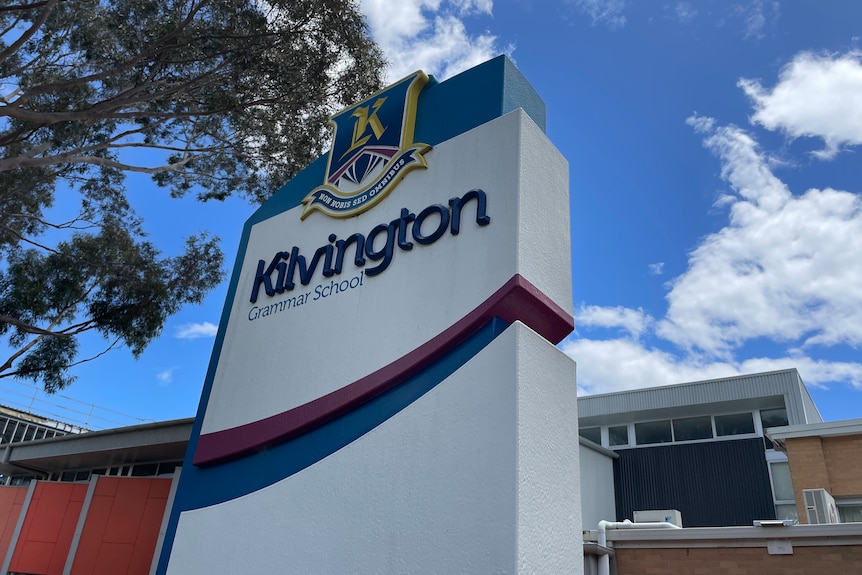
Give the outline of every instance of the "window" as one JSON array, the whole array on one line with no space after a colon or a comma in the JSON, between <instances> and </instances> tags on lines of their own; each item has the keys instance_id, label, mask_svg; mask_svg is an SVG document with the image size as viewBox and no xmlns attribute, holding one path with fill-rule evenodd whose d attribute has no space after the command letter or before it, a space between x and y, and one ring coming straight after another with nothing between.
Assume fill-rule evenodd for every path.
<instances>
[{"instance_id":1,"label":"window","mask_svg":"<svg viewBox=\"0 0 862 575\"><path fill-rule=\"evenodd\" d=\"M131 472L131 476L135 477L139 477L152 476L157 475L158 463L151 463L149 464L138 464L134 465Z\"/></svg>"},{"instance_id":2,"label":"window","mask_svg":"<svg viewBox=\"0 0 862 575\"><path fill-rule=\"evenodd\" d=\"M671 424L670 420L659 421L640 423L635 423L635 431L636 443L640 445L672 442Z\"/></svg>"},{"instance_id":3,"label":"window","mask_svg":"<svg viewBox=\"0 0 862 575\"><path fill-rule=\"evenodd\" d=\"M14 434L12 438L12 442L16 443L22 441L24 436L25 430L28 425L20 422L17 422L14 430Z\"/></svg>"},{"instance_id":4,"label":"window","mask_svg":"<svg viewBox=\"0 0 862 575\"><path fill-rule=\"evenodd\" d=\"M175 461L173 462L165 462L159 463L158 470L158 476L172 475L177 467L181 466L182 462L180 461Z\"/></svg>"},{"instance_id":5,"label":"window","mask_svg":"<svg viewBox=\"0 0 862 575\"><path fill-rule=\"evenodd\" d=\"M711 416L703 416L701 417L694 417L678 419L673 420L674 441L683 441L703 439L709 439L713 437Z\"/></svg>"},{"instance_id":6,"label":"window","mask_svg":"<svg viewBox=\"0 0 862 575\"><path fill-rule=\"evenodd\" d=\"M837 506L841 523L862 522L862 503L856 504L843 504L838 501Z\"/></svg>"},{"instance_id":7,"label":"window","mask_svg":"<svg viewBox=\"0 0 862 575\"><path fill-rule=\"evenodd\" d=\"M776 408L778 409L761 410L760 415L766 448L770 449L774 448L772 441L764 435L767 428L774 427L779 427L788 425L788 420L786 410L785 408Z\"/></svg>"},{"instance_id":8,"label":"window","mask_svg":"<svg viewBox=\"0 0 862 575\"><path fill-rule=\"evenodd\" d=\"M591 428L581 428L579 431L580 436L593 442L597 444L601 445L601 427L593 427Z\"/></svg>"},{"instance_id":9,"label":"window","mask_svg":"<svg viewBox=\"0 0 862 575\"><path fill-rule=\"evenodd\" d=\"M787 520L798 521L798 514L797 509L795 504L776 504L775 507L776 515L776 519L783 520Z\"/></svg>"},{"instance_id":10,"label":"window","mask_svg":"<svg viewBox=\"0 0 862 575\"><path fill-rule=\"evenodd\" d=\"M609 442L609 446L626 446L629 444L628 433L628 428L627 424L622 426L612 426L608 428Z\"/></svg>"},{"instance_id":11,"label":"window","mask_svg":"<svg viewBox=\"0 0 862 575\"><path fill-rule=\"evenodd\" d=\"M761 410L760 413L761 421L764 429L771 427L779 427L788 425L788 420L786 410L785 408L779 408L777 409Z\"/></svg>"},{"instance_id":12,"label":"window","mask_svg":"<svg viewBox=\"0 0 862 575\"><path fill-rule=\"evenodd\" d=\"M718 415L714 417L715 421L716 433L718 436L722 436L746 434L751 434L755 433L754 423L752 413L743 413L724 415Z\"/></svg>"},{"instance_id":13,"label":"window","mask_svg":"<svg viewBox=\"0 0 862 575\"><path fill-rule=\"evenodd\" d=\"M794 494L788 462L771 462L771 468L773 491L775 501L784 500L794 500Z\"/></svg>"},{"instance_id":14,"label":"window","mask_svg":"<svg viewBox=\"0 0 862 575\"><path fill-rule=\"evenodd\" d=\"M788 461L774 461L770 463L770 472L772 484L776 515L776 519L783 519L798 520L798 512L796 506Z\"/></svg>"}]
</instances>

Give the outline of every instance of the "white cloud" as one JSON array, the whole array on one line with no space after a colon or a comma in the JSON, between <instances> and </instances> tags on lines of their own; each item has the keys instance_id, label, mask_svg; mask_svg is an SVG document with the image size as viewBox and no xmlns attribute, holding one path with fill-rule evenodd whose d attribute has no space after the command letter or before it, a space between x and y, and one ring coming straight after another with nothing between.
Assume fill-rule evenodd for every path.
<instances>
[{"instance_id":1,"label":"white cloud","mask_svg":"<svg viewBox=\"0 0 862 575\"><path fill-rule=\"evenodd\" d=\"M171 367L160 372L156 374L156 378L160 385L164 386L172 382L173 378L174 367Z\"/></svg>"},{"instance_id":2,"label":"white cloud","mask_svg":"<svg viewBox=\"0 0 862 575\"><path fill-rule=\"evenodd\" d=\"M692 126L696 132L701 133L711 132L715 124L715 118L706 117L695 113L693 115L686 119L686 124Z\"/></svg>"},{"instance_id":3,"label":"white cloud","mask_svg":"<svg viewBox=\"0 0 862 575\"><path fill-rule=\"evenodd\" d=\"M601 23L605 24L611 29L622 28L626 22L626 18L623 13L625 6L625 0L569 0L573 6L590 17L593 25Z\"/></svg>"},{"instance_id":4,"label":"white cloud","mask_svg":"<svg viewBox=\"0 0 862 575\"><path fill-rule=\"evenodd\" d=\"M653 319L641 309L633 309L620 306L613 307L591 306L582 306L576 316L576 325L586 327L621 328L625 330L634 338L639 337L652 324Z\"/></svg>"},{"instance_id":5,"label":"white cloud","mask_svg":"<svg viewBox=\"0 0 862 575\"><path fill-rule=\"evenodd\" d=\"M777 20L780 15L780 6L778 2L771 1L754 0L735 6L732 12L734 17L742 20L743 32L745 38L753 38L758 39L764 36L763 30Z\"/></svg>"},{"instance_id":6,"label":"white cloud","mask_svg":"<svg viewBox=\"0 0 862 575\"><path fill-rule=\"evenodd\" d=\"M203 322L201 323L191 323L178 326L176 329L175 337L182 339L192 339L213 337L217 334L218 326L209 322Z\"/></svg>"},{"instance_id":7,"label":"white cloud","mask_svg":"<svg viewBox=\"0 0 862 575\"><path fill-rule=\"evenodd\" d=\"M462 19L473 16L491 16L493 7L493 0L406 0L394 3L381 0L361 0L361 10L366 17L373 37L383 50L390 63L388 78L393 81L420 69L443 80L502 53L511 53L512 47L499 47L496 36L489 33L469 35Z\"/></svg>"},{"instance_id":8,"label":"white cloud","mask_svg":"<svg viewBox=\"0 0 862 575\"><path fill-rule=\"evenodd\" d=\"M728 357L735 348L754 338L764 337L777 341L807 345L862 344L862 202L856 194L832 189L811 189L797 197L772 173L765 158L750 135L736 126L715 127L703 143L722 160L722 175L737 196L729 209L729 225L706 237L689 256L688 270L672 282L667 316L657 324L657 334L683 347L699 349L714 355Z\"/></svg>"},{"instance_id":9,"label":"white cloud","mask_svg":"<svg viewBox=\"0 0 862 575\"><path fill-rule=\"evenodd\" d=\"M578 388L581 393L603 393L718 378L797 367L807 385L820 386L830 382L847 381L858 389L862 389L862 364L816 360L802 356L790 356L782 358L753 358L738 362L715 360L710 361L695 356L679 357L671 353L646 347L639 342L628 339L603 340L569 339L561 344L560 348L578 363Z\"/></svg>"},{"instance_id":10,"label":"white cloud","mask_svg":"<svg viewBox=\"0 0 862 575\"><path fill-rule=\"evenodd\" d=\"M788 164L764 154L751 134L735 125L719 126L715 119L695 114L686 121L704 140L704 146L721 160L721 176L729 186L713 206L728 212L728 222L722 229L703 238L689 255L687 270L669 283L667 314L656 323L641 309L582 307L579 324L625 328L632 337L595 341L574 335L559 347L577 361L579 388L586 393L601 393L796 367L810 386L844 381L862 391L862 362L827 361L811 357L815 346L862 345L862 197L857 193L829 188L792 191L772 170ZM805 92L788 67L773 92L761 90L754 99L759 105L756 121L771 129L780 128L790 132L791 118L802 118L802 114L780 113L778 103L793 100L781 92L793 84L796 95L804 100ZM745 357L743 346L759 338L786 345L787 351L777 357ZM808 133L822 136L832 148L856 142L848 135L830 139L826 129ZM810 117L825 119L830 112L809 107ZM819 62L826 69L842 58ZM847 72L855 74L859 54ZM770 124L766 117L783 118Z\"/></svg>"},{"instance_id":11,"label":"white cloud","mask_svg":"<svg viewBox=\"0 0 862 575\"><path fill-rule=\"evenodd\" d=\"M846 145L862 145L862 52L855 51L840 55L815 54L808 52L800 53L780 71L778 82L771 90L762 86L758 79L741 79L738 84L752 101L755 108L751 121L770 130L780 130L792 138L803 137L818 137L824 139L826 148L814 154L822 159L831 159Z\"/></svg>"},{"instance_id":12,"label":"white cloud","mask_svg":"<svg viewBox=\"0 0 862 575\"><path fill-rule=\"evenodd\" d=\"M664 268L664 262L658 262L656 263L648 264L648 268L651 275L662 275Z\"/></svg>"},{"instance_id":13,"label":"white cloud","mask_svg":"<svg viewBox=\"0 0 862 575\"><path fill-rule=\"evenodd\" d=\"M694 9L690 3L686 2L678 2L674 7L673 11L676 18L681 24L689 24L697 16L698 12Z\"/></svg>"}]
</instances>

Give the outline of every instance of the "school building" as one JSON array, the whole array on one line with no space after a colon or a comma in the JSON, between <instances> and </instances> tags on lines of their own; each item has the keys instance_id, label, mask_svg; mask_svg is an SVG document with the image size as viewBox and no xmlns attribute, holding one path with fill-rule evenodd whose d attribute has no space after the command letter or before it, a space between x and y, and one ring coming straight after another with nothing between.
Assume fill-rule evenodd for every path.
<instances>
[{"instance_id":1,"label":"school building","mask_svg":"<svg viewBox=\"0 0 862 575\"><path fill-rule=\"evenodd\" d=\"M796 369L583 397L579 399L582 512L584 534L585 573L630 574L686 573L747 574L821 573L836 569L862 573L862 420L823 422ZM0 488L0 574L57 575L93 575L150 574L153 569L193 423L192 418L90 432L27 438L24 430L17 443L4 436L0 472L8 484ZM641 529L642 521L679 522L683 528ZM58 429L53 422L41 423L45 428ZM600 521L605 522L599 543Z\"/></svg>"}]
</instances>

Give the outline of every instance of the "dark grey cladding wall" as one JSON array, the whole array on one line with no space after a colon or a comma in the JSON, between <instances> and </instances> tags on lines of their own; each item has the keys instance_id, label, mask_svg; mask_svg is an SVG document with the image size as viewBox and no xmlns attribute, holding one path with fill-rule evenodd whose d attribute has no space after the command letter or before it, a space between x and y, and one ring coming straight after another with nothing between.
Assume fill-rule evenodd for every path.
<instances>
[{"instance_id":1,"label":"dark grey cladding wall","mask_svg":"<svg viewBox=\"0 0 862 575\"><path fill-rule=\"evenodd\" d=\"M621 456L614 462L617 520L633 519L633 510L676 509L681 510L684 527L751 525L754 519L775 519L775 515L763 439L751 439L657 446L615 451Z\"/></svg>"}]
</instances>

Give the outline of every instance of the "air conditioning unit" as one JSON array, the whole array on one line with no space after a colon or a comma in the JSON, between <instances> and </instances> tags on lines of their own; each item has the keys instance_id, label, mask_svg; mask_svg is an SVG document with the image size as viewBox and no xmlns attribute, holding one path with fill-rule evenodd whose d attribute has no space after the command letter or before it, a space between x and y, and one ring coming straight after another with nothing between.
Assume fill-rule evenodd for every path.
<instances>
[{"instance_id":1,"label":"air conditioning unit","mask_svg":"<svg viewBox=\"0 0 862 575\"><path fill-rule=\"evenodd\" d=\"M679 527L682 527L681 511L672 509L670 510L651 510L633 511L633 518L635 523L655 522L664 523L671 523Z\"/></svg>"},{"instance_id":2,"label":"air conditioning unit","mask_svg":"<svg viewBox=\"0 0 862 575\"><path fill-rule=\"evenodd\" d=\"M824 489L803 489L803 496L806 509L807 519L809 524L819 524L840 523L838 511L833 497Z\"/></svg>"}]
</instances>

